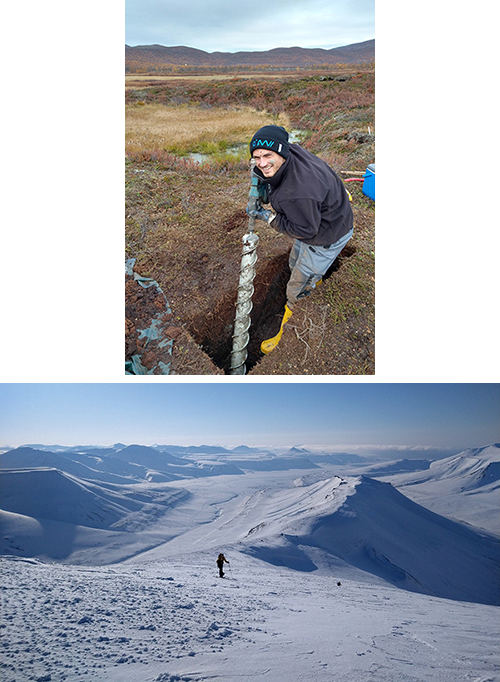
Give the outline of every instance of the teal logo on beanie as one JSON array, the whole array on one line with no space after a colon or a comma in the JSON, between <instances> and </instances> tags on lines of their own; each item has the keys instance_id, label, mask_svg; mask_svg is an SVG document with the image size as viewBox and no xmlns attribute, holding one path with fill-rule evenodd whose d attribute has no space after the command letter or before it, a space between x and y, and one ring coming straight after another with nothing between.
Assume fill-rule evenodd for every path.
<instances>
[{"instance_id":1,"label":"teal logo on beanie","mask_svg":"<svg viewBox=\"0 0 500 682\"><path fill-rule=\"evenodd\" d=\"M255 148L263 147L268 146L266 147L271 148L275 143L275 141L256 139L257 140L252 140L252 147Z\"/></svg>"},{"instance_id":2,"label":"teal logo on beanie","mask_svg":"<svg viewBox=\"0 0 500 682\"><path fill-rule=\"evenodd\" d=\"M257 149L268 149L280 155L284 158L288 158L289 152L288 134L283 126L269 125L263 127L256 132L250 143L250 155Z\"/></svg>"}]
</instances>

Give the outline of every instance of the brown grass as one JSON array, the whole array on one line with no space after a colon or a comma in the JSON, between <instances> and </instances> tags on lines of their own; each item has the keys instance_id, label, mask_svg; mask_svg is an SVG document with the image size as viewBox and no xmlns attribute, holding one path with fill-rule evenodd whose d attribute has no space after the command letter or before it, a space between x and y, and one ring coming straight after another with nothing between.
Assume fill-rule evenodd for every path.
<instances>
[{"instance_id":1,"label":"brown grass","mask_svg":"<svg viewBox=\"0 0 500 682\"><path fill-rule=\"evenodd\" d=\"M287 115L271 116L264 112L259 112L251 108L226 109L218 108L203 109L198 107L167 107L160 104L145 104L143 105L127 105L126 110L126 152L130 153L154 149L180 153L191 151L202 151L200 145L217 141L227 145L247 143L257 129L270 123L274 123L288 127L290 123Z\"/></svg>"},{"instance_id":2,"label":"brown grass","mask_svg":"<svg viewBox=\"0 0 500 682\"><path fill-rule=\"evenodd\" d=\"M146 82L161 82L189 80L198 81L212 81L231 80L240 78L245 79L263 78L276 79L276 73L248 73L240 74L236 73L220 74L190 74L176 75L167 73L160 75L142 75L134 74L125 76L125 89L130 88L136 85L142 85Z\"/></svg>"}]
</instances>

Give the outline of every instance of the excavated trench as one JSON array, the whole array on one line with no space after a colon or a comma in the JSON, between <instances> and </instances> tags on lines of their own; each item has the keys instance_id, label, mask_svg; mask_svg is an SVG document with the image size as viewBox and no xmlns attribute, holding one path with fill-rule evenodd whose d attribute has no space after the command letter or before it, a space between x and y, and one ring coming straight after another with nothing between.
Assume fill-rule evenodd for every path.
<instances>
[{"instance_id":1,"label":"excavated trench","mask_svg":"<svg viewBox=\"0 0 500 682\"><path fill-rule=\"evenodd\" d=\"M237 282L236 271L232 270L235 276L234 289L226 280L226 289L219 299L212 298L210 307L200 306L195 314L186 316L181 327L177 322L182 318L175 318L161 289L156 285L143 286L130 274L125 275L126 321L126 374L150 374L187 373L181 371L186 358L192 367L196 366L194 373L214 373L210 369L218 368L217 373L230 374L231 353L233 344L232 338L236 308ZM278 334L286 301L286 287L290 273L288 265L288 252L264 256L257 262L251 317L250 338L247 350L246 373L250 373L263 357L260 348L262 341ZM348 243L323 279L341 267L343 261L353 255L357 249ZM172 344L178 338L182 354L172 356ZM193 346L189 356L189 343ZM187 337L181 340L183 332Z\"/></svg>"},{"instance_id":2,"label":"excavated trench","mask_svg":"<svg viewBox=\"0 0 500 682\"><path fill-rule=\"evenodd\" d=\"M286 300L286 286L290 272L288 266L288 253L270 258L266 263L257 262L254 284L255 291L252 297L253 307L251 315L250 342L247 349L248 353L246 364L247 373L264 357L260 350L260 345L262 341L275 335L279 330ZM233 341L232 336L235 316L236 290L219 300L208 316L206 314L198 316L188 328L195 341L220 369L226 374L230 374L231 353Z\"/></svg>"},{"instance_id":3,"label":"excavated trench","mask_svg":"<svg viewBox=\"0 0 500 682\"><path fill-rule=\"evenodd\" d=\"M259 348L263 340L273 337L279 330L286 301L286 287L290 274L288 263L288 252L271 258L266 262L257 262L254 284L255 291L252 297L253 306L251 317L250 338L247 350L246 374L264 357ZM215 365L223 370L225 374L230 374L231 354L233 342L232 336L235 316L236 290L220 299L211 312L198 315L189 326L190 333L195 341L210 358ZM355 251L354 247L347 245L325 275L325 280L341 266L343 258L350 257Z\"/></svg>"}]
</instances>

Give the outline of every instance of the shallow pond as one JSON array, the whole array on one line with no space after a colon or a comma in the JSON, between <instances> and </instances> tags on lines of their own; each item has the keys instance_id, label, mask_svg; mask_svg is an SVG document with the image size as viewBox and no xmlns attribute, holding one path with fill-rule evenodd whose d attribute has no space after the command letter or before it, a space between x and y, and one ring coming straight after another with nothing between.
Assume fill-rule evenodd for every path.
<instances>
[{"instance_id":1,"label":"shallow pond","mask_svg":"<svg viewBox=\"0 0 500 682\"><path fill-rule=\"evenodd\" d=\"M234 145L226 150L222 155L227 156L242 157L240 158L245 159L248 148L248 143L239 143L241 144ZM212 161L213 157L213 154L195 153L191 153L186 155L187 158L201 164ZM303 130L291 130L289 133L289 141L292 143L300 143L307 132Z\"/></svg>"}]
</instances>

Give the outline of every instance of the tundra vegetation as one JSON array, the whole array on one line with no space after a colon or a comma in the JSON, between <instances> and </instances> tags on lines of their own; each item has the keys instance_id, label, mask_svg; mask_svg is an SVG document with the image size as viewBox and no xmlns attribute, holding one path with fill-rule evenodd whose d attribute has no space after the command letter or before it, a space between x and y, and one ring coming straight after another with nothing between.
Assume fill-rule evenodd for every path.
<instances>
[{"instance_id":1,"label":"tundra vegetation","mask_svg":"<svg viewBox=\"0 0 500 682\"><path fill-rule=\"evenodd\" d=\"M231 109L218 107L204 108L185 105L178 107L167 107L157 102L140 106L127 106L126 111L126 154L160 148L179 156L185 156L191 153L209 154L212 160L232 160L223 155L236 146L245 146L238 155L238 159L248 158L248 153L245 143L256 130L269 122L269 116L265 113L246 107ZM290 121L284 113L276 117L276 124L290 127Z\"/></svg>"},{"instance_id":2,"label":"tundra vegetation","mask_svg":"<svg viewBox=\"0 0 500 682\"><path fill-rule=\"evenodd\" d=\"M136 258L136 271L157 281L167 297L177 323L223 372L229 355L241 253L241 238L247 227L246 205L249 187L248 141L260 126L273 123L294 131L300 144L325 160L343 179L361 178L368 164L374 162L374 70L348 68L325 71L232 77L206 76L129 79L126 89L126 258ZM301 305L276 351L264 357L254 350L251 374L374 374L374 204L362 192L362 182L345 184L353 198L355 233L329 277L318 290ZM291 241L263 224L259 226L258 262L252 326L256 348L279 322L287 276L287 255ZM174 372L187 374L212 373L185 357ZM184 350L178 343L173 358ZM264 300L267 313L260 310Z\"/></svg>"}]
</instances>

